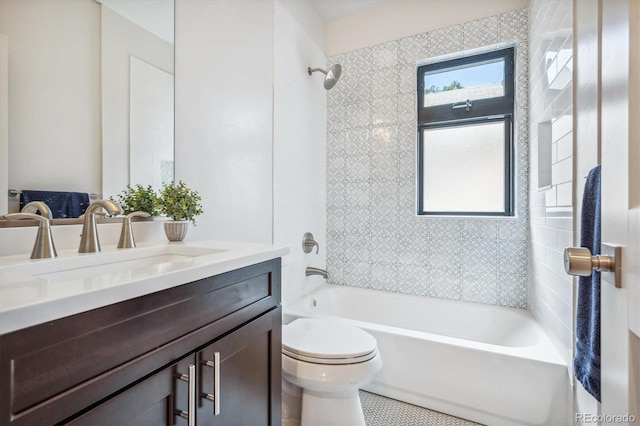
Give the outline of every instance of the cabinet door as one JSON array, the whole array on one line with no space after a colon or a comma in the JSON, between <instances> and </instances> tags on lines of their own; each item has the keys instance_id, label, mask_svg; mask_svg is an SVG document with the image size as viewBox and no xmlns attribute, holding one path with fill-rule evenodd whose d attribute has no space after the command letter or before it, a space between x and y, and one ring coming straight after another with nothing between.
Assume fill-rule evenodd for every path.
<instances>
[{"instance_id":1,"label":"cabinet door","mask_svg":"<svg viewBox=\"0 0 640 426\"><path fill-rule=\"evenodd\" d=\"M77 426L83 425L92 426L134 425L145 426L153 425L157 426L164 425L187 425L188 421L177 414L182 411L188 412L188 394L189 384L185 376L182 381L179 377L189 374L189 364L195 365L195 356L192 355L158 372L107 401L65 424ZM197 380L194 376L191 380Z\"/></svg>"},{"instance_id":2,"label":"cabinet door","mask_svg":"<svg viewBox=\"0 0 640 426\"><path fill-rule=\"evenodd\" d=\"M197 421L198 425L250 426L281 425L281 309L278 308L252 321L197 353L199 372L200 395ZM213 364L217 353L220 359L218 368L209 365ZM218 398L219 413L215 413L215 398ZM217 371L220 386L214 386Z\"/></svg>"}]
</instances>

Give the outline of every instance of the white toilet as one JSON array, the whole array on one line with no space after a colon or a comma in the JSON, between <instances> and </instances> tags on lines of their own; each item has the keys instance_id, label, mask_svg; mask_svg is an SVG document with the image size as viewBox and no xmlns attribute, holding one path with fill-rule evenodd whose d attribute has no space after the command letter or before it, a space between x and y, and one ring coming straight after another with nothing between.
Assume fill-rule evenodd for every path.
<instances>
[{"instance_id":1,"label":"white toilet","mask_svg":"<svg viewBox=\"0 0 640 426\"><path fill-rule=\"evenodd\" d=\"M365 425L358 389L371 381L382 365L375 338L359 328L334 319L300 318L282 327L283 378L290 383L302 389L301 426L318 425L333 425L337 426L356 425Z\"/></svg>"}]
</instances>

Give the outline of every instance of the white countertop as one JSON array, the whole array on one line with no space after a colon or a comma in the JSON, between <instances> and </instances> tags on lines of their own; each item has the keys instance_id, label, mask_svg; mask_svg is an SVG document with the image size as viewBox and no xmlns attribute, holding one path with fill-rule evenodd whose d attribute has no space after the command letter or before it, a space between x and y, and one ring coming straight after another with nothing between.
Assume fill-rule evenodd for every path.
<instances>
[{"instance_id":1,"label":"white countertop","mask_svg":"<svg viewBox=\"0 0 640 426\"><path fill-rule=\"evenodd\" d=\"M0 257L0 335L27 327L141 296L286 255L290 250L286 247L260 244L219 241L199 241L175 243L139 243L136 249L119 250L112 246L103 247L102 252L93 254L79 254L74 250L60 251L57 259L29 260L29 254ZM166 255L156 257L154 261L145 263L131 258L138 256L144 258L163 251L180 249L186 253L193 252L197 255ZM93 265L91 275L87 276L77 265ZM126 266L128 261L135 264Z\"/></svg>"}]
</instances>

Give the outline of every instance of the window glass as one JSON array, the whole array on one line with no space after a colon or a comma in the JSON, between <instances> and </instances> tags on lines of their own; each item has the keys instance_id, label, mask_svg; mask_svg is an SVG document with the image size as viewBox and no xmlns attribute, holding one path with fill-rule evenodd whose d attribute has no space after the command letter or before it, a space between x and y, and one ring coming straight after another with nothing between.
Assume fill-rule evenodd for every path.
<instances>
[{"instance_id":1,"label":"window glass","mask_svg":"<svg viewBox=\"0 0 640 426\"><path fill-rule=\"evenodd\" d=\"M448 104L472 100L500 97L505 95L504 80L504 72L505 66L503 57L476 63L468 64L424 72L424 100L423 106L428 106Z\"/></svg>"},{"instance_id":2,"label":"window glass","mask_svg":"<svg viewBox=\"0 0 640 426\"><path fill-rule=\"evenodd\" d=\"M505 122L498 122L422 129L424 142L423 157L424 170L423 179L423 202L425 210L445 212L504 212L504 159L505 155L504 148Z\"/></svg>"}]
</instances>

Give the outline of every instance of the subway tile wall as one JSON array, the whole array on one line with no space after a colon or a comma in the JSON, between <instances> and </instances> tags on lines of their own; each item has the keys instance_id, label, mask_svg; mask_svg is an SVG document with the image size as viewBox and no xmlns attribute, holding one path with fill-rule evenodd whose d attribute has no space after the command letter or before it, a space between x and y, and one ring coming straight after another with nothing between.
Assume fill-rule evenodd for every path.
<instances>
[{"instance_id":1,"label":"subway tile wall","mask_svg":"<svg viewBox=\"0 0 640 426\"><path fill-rule=\"evenodd\" d=\"M528 181L529 177L528 120L528 10L522 9L330 57L329 64L340 63L343 67L342 79L327 95L327 265L330 283L412 294L523 308L527 306L528 258ZM516 42L516 112L515 116L516 172L516 218L416 217L416 64L424 60L505 42Z\"/></svg>"},{"instance_id":2,"label":"subway tile wall","mask_svg":"<svg viewBox=\"0 0 640 426\"><path fill-rule=\"evenodd\" d=\"M573 342L573 279L564 272L563 249L573 245L572 181L573 167L573 107L572 95L573 55L573 0L532 0L530 4L530 105L531 165L530 169L531 229L532 258L530 266L529 306L534 315L548 332L564 360L571 366ZM546 161L542 168L551 170L551 184L539 187L538 165ZM546 142L551 148L551 154L545 158L538 157L538 146ZM549 123L551 131L545 137L539 130L539 123Z\"/></svg>"}]
</instances>

